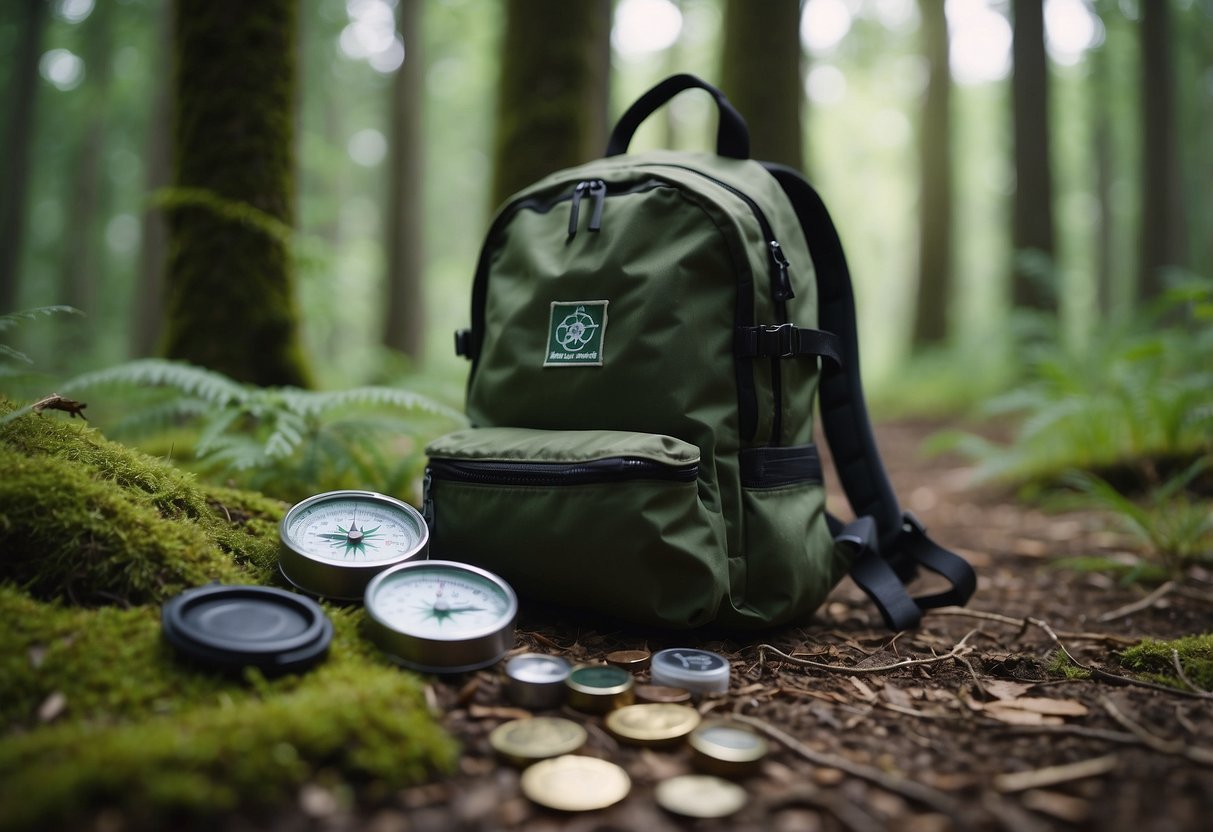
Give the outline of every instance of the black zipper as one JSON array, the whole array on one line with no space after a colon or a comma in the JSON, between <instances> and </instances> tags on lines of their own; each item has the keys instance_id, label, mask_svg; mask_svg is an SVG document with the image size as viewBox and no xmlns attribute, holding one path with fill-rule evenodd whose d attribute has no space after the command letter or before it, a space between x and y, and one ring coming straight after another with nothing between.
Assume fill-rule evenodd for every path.
<instances>
[{"instance_id":1,"label":"black zipper","mask_svg":"<svg viewBox=\"0 0 1213 832\"><path fill-rule=\"evenodd\" d=\"M535 487L554 487L642 480L655 480L677 482L692 482L698 478L699 462L675 465L638 457L611 457L575 463L513 462L474 460L431 459L426 475L428 481L435 478L448 481L492 485Z\"/></svg>"}]
</instances>

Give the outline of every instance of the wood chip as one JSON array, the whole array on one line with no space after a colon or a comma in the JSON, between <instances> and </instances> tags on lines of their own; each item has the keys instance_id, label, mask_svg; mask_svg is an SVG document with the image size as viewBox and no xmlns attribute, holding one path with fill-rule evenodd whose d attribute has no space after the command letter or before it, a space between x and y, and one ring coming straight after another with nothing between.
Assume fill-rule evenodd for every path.
<instances>
[{"instance_id":1,"label":"wood chip","mask_svg":"<svg viewBox=\"0 0 1213 832\"><path fill-rule=\"evenodd\" d=\"M1091 812L1091 805L1089 801L1063 793L1039 790L1025 792L1021 799L1022 805L1032 810L1070 824L1081 824L1088 820Z\"/></svg>"},{"instance_id":2,"label":"wood chip","mask_svg":"<svg viewBox=\"0 0 1213 832\"><path fill-rule=\"evenodd\" d=\"M1005 701L1018 699L1035 685L1030 683L999 679L989 681L983 680L981 685L985 691L999 700Z\"/></svg>"},{"instance_id":3,"label":"wood chip","mask_svg":"<svg viewBox=\"0 0 1213 832\"><path fill-rule=\"evenodd\" d=\"M46 723L51 722L63 714L67 707L67 697L62 691L55 691L48 696L41 704L38 709L37 715L40 721Z\"/></svg>"},{"instance_id":4,"label":"wood chip","mask_svg":"<svg viewBox=\"0 0 1213 832\"><path fill-rule=\"evenodd\" d=\"M520 708L501 706L486 706L473 704L468 707L469 716L474 719L497 719L510 720L531 718L532 714L528 711Z\"/></svg>"},{"instance_id":5,"label":"wood chip","mask_svg":"<svg viewBox=\"0 0 1213 832\"><path fill-rule=\"evenodd\" d=\"M1109 773L1119 766L1119 757L1115 753L1073 763L1020 772L1016 772L997 775L993 781L994 788L1003 793L1011 793L1053 786Z\"/></svg>"},{"instance_id":6,"label":"wood chip","mask_svg":"<svg viewBox=\"0 0 1213 832\"><path fill-rule=\"evenodd\" d=\"M850 682L857 690L861 698L870 703L874 703L879 699L871 687L857 677L852 676L848 678Z\"/></svg>"}]
</instances>

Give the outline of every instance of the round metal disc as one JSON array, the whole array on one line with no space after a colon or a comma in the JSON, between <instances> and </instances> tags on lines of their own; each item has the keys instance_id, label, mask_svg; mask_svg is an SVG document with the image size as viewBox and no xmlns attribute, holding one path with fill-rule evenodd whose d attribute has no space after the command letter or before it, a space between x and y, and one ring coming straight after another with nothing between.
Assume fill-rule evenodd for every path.
<instances>
[{"instance_id":1,"label":"round metal disc","mask_svg":"<svg viewBox=\"0 0 1213 832\"><path fill-rule=\"evenodd\" d=\"M581 725L568 719L552 717L537 717L506 722L494 729L489 737L490 743L497 752L510 761L520 765L526 765L536 761L572 753L581 747L587 739L587 732Z\"/></svg>"},{"instance_id":2,"label":"round metal disc","mask_svg":"<svg viewBox=\"0 0 1213 832\"><path fill-rule=\"evenodd\" d=\"M656 786L655 797L658 804L668 811L684 816L696 818L720 818L733 814L744 806L747 800L747 794L744 788L721 778L707 775L683 775L663 781Z\"/></svg>"},{"instance_id":3,"label":"round metal disc","mask_svg":"<svg viewBox=\"0 0 1213 832\"><path fill-rule=\"evenodd\" d=\"M428 528L419 512L407 503L376 492L345 490L322 493L305 499L288 510L280 525L280 570L288 581L308 593L336 600L361 600L366 586L375 575L396 564L424 557L428 549Z\"/></svg>"},{"instance_id":4,"label":"round metal disc","mask_svg":"<svg viewBox=\"0 0 1213 832\"><path fill-rule=\"evenodd\" d=\"M643 745L657 745L671 742L686 736L698 726L701 720L699 713L693 708L685 705L652 703L627 706L614 711L606 717L606 726L616 737L627 742Z\"/></svg>"},{"instance_id":5,"label":"round metal disc","mask_svg":"<svg viewBox=\"0 0 1213 832\"><path fill-rule=\"evenodd\" d=\"M520 785L524 794L533 801L549 808L571 812L601 809L614 804L626 797L631 787L631 780L622 768L605 760L586 756L566 755L535 763L522 774Z\"/></svg>"}]
</instances>

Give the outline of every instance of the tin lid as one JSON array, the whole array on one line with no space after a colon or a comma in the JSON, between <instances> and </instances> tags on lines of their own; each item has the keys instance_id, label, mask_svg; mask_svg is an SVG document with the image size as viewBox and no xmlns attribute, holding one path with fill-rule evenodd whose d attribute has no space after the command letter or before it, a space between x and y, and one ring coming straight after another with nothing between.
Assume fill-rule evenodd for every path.
<instances>
[{"instance_id":1,"label":"tin lid","mask_svg":"<svg viewBox=\"0 0 1213 832\"><path fill-rule=\"evenodd\" d=\"M501 756L518 765L527 765L538 760L555 757L577 751L585 742L588 736L585 728L571 720L553 717L537 717L510 721L502 724L492 731L489 737L490 744Z\"/></svg>"},{"instance_id":2,"label":"tin lid","mask_svg":"<svg viewBox=\"0 0 1213 832\"><path fill-rule=\"evenodd\" d=\"M522 774L520 783L523 793L534 802L549 808L566 811L587 811L605 808L622 800L630 792L631 782L625 771L617 765L597 758L574 755L566 755L535 763Z\"/></svg>"},{"instance_id":3,"label":"tin lid","mask_svg":"<svg viewBox=\"0 0 1213 832\"><path fill-rule=\"evenodd\" d=\"M641 703L685 703L691 701L691 693L684 688L660 685L644 684L637 684L635 688L635 698Z\"/></svg>"},{"instance_id":4,"label":"tin lid","mask_svg":"<svg viewBox=\"0 0 1213 832\"><path fill-rule=\"evenodd\" d=\"M684 688L694 693L712 693L728 691L730 664L724 657L714 652L693 648L672 648L659 651L653 655L651 665L651 676L654 684Z\"/></svg>"},{"instance_id":5,"label":"tin lid","mask_svg":"<svg viewBox=\"0 0 1213 832\"><path fill-rule=\"evenodd\" d=\"M570 663L561 657L535 653L525 653L512 658L506 663L505 672L507 677L506 692L510 699L523 707L536 708L557 707L563 702L566 694L565 682L570 673Z\"/></svg>"},{"instance_id":6,"label":"tin lid","mask_svg":"<svg viewBox=\"0 0 1213 832\"><path fill-rule=\"evenodd\" d=\"M205 667L223 671L235 671L252 666L269 675L306 670L325 657L333 635L332 624L320 606L310 598L274 587L213 584L187 590L165 603L162 609L162 630L165 640L183 656Z\"/></svg>"},{"instance_id":7,"label":"tin lid","mask_svg":"<svg viewBox=\"0 0 1213 832\"><path fill-rule=\"evenodd\" d=\"M702 723L689 736L688 743L692 748L696 762L703 768L717 774L738 775L747 773L757 766L767 753L768 744L765 738L744 724L727 720L710 720Z\"/></svg>"},{"instance_id":8,"label":"tin lid","mask_svg":"<svg viewBox=\"0 0 1213 832\"><path fill-rule=\"evenodd\" d=\"M650 666L651 654L648 650L620 650L606 654L605 661L609 664L632 672L636 672L646 669Z\"/></svg>"}]
</instances>

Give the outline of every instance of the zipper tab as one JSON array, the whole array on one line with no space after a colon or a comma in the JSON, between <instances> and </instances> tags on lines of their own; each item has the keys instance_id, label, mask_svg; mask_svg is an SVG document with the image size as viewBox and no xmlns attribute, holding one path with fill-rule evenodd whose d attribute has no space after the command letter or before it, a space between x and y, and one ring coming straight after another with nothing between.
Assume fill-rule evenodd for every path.
<instances>
[{"instance_id":1,"label":"zipper tab","mask_svg":"<svg viewBox=\"0 0 1213 832\"><path fill-rule=\"evenodd\" d=\"M771 239L768 244L772 260L776 269L774 293L775 301L785 301L795 297L794 291L791 284L789 272L790 264L777 240Z\"/></svg>"},{"instance_id":2,"label":"zipper tab","mask_svg":"<svg viewBox=\"0 0 1213 832\"><path fill-rule=\"evenodd\" d=\"M605 198L607 189L606 183L602 180L592 180L588 186L588 191L593 200L593 210L587 231L596 232L600 231Z\"/></svg>"},{"instance_id":3,"label":"zipper tab","mask_svg":"<svg viewBox=\"0 0 1213 832\"><path fill-rule=\"evenodd\" d=\"M432 531L434 526L434 506L432 492L432 482L433 480L431 468L427 466L424 471L423 479L422 516L428 528Z\"/></svg>"},{"instance_id":4,"label":"zipper tab","mask_svg":"<svg viewBox=\"0 0 1213 832\"><path fill-rule=\"evenodd\" d=\"M576 234L578 229L579 211L579 205L581 200L584 195L591 187L592 183L589 181L582 181L577 183L573 191L571 199L570 212L568 230L568 238L571 240Z\"/></svg>"}]
</instances>

